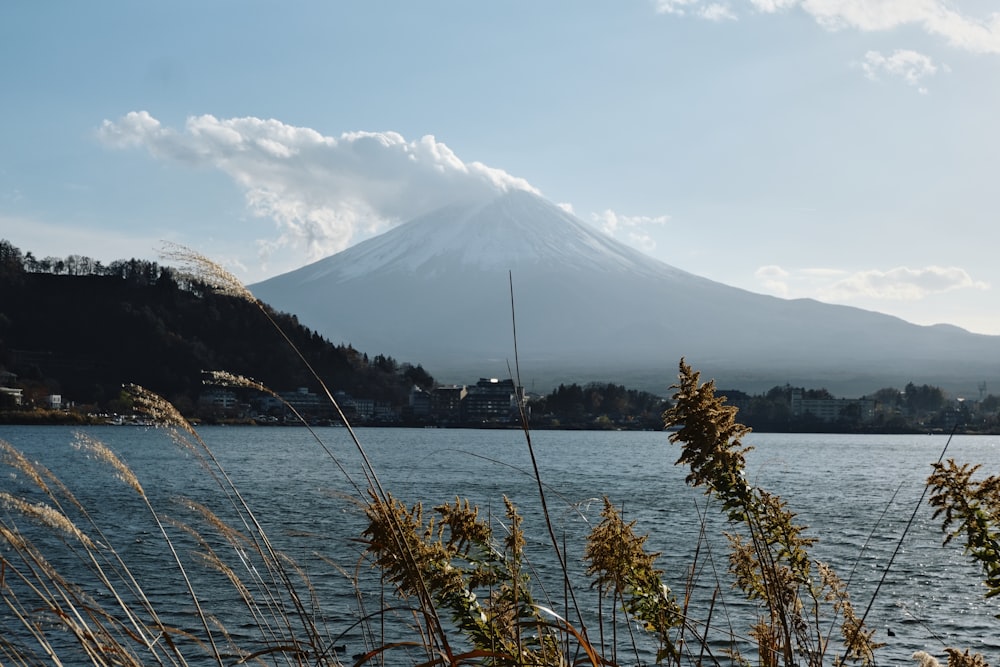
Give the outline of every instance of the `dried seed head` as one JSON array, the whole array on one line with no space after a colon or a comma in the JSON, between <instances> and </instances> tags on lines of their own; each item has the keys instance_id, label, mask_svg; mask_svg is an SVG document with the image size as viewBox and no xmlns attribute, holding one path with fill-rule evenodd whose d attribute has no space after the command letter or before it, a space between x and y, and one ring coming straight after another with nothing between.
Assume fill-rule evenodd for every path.
<instances>
[{"instance_id":1,"label":"dried seed head","mask_svg":"<svg viewBox=\"0 0 1000 667\"><path fill-rule=\"evenodd\" d=\"M161 245L160 256L164 259L179 263L179 273L204 284L220 293L246 300L251 303L257 303L257 299L252 294L235 275L214 261L187 247L175 243L165 242Z\"/></svg>"},{"instance_id":2,"label":"dried seed head","mask_svg":"<svg viewBox=\"0 0 1000 667\"><path fill-rule=\"evenodd\" d=\"M156 425L172 427L188 433L194 437L199 438L193 427L169 401L139 385L129 384L125 388L133 398L136 409L151 418Z\"/></svg>"},{"instance_id":3,"label":"dried seed head","mask_svg":"<svg viewBox=\"0 0 1000 667\"><path fill-rule=\"evenodd\" d=\"M28 543L20 534L1 525L0 526L0 540L6 541L15 551L26 551L28 548Z\"/></svg>"},{"instance_id":4,"label":"dried seed head","mask_svg":"<svg viewBox=\"0 0 1000 667\"><path fill-rule=\"evenodd\" d=\"M38 471L35 465L26 458L21 452L5 441L0 440L0 449L7 464L18 470L29 478L46 494L50 494L49 488Z\"/></svg>"},{"instance_id":5,"label":"dried seed head","mask_svg":"<svg viewBox=\"0 0 1000 667\"><path fill-rule=\"evenodd\" d=\"M19 512L25 516L51 528L58 530L78 540L88 549L92 549L96 546L91 539L85 534L67 517L50 506L43 503L32 504L4 492L0 492L0 503Z\"/></svg>"},{"instance_id":6,"label":"dried seed head","mask_svg":"<svg viewBox=\"0 0 1000 667\"><path fill-rule=\"evenodd\" d=\"M145 492L135 475L127 465L119 459L117 455L101 442L83 433L76 433L74 446L93 455L99 460L110 465L116 472L118 478L129 486L140 496L145 497Z\"/></svg>"},{"instance_id":7,"label":"dried seed head","mask_svg":"<svg viewBox=\"0 0 1000 667\"><path fill-rule=\"evenodd\" d=\"M225 371L204 371L208 377L204 382L210 384L228 387L233 387L250 389L271 395L277 397L276 393L266 386L259 382L250 378Z\"/></svg>"}]
</instances>

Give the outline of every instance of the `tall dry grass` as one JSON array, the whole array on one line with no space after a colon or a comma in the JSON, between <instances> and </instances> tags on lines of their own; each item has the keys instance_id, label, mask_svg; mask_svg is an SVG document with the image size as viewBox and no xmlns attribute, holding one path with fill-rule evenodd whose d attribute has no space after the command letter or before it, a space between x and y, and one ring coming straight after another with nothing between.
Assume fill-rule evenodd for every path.
<instances>
[{"instance_id":1,"label":"tall dry grass","mask_svg":"<svg viewBox=\"0 0 1000 667\"><path fill-rule=\"evenodd\" d=\"M351 444L363 463L357 474L342 464L336 450L311 430L315 443L355 491L349 501L364 516L364 561L347 565L321 554L330 571L310 571L276 547L259 516L267 507L252 507L201 435L170 403L140 387L130 387L137 408L166 428L171 438L218 488L218 506L185 499L186 521L153 504L136 474L109 447L81 433L74 444L108 469L155 526L163 558L158 568L171 571L185 613L161 608L111 530L51 472L0 440L4 464L31 488L31 493L1 492L0 594L3 600L0 653L4 665L376 664L538 666L633 664L640 659L639 645L654 645L653 660L664 665L875 665L878 647L837 574L809 554L813 542L783 499L747 481L743 438L749 430L736 421L736 412L682 360L673 405L664 416L690 485L703 489L726 519L729 551L724 564L699 540L681 590L672 591L638 527L609 498L583 544L565 544L556 539L544 500L542 474L532 456L550 548L560 566L563 593L558 601L541 590L518 509L505 497L503 514L492 516L460 499L429 509L393 496L381 483L360 440L340 411ZM932 501L982 564L993 595L1000 591L1000 540L997 535L1000 481L972 482L970 469L944 466L935 469ZM194 280L259 304L265 320L277 327L267 310L230 273L188 249L169 247L168 256L185 264ZM337 577L357 598L358 620L333 628L323 616L313 577ZM240 618L218 613L193 573L211 570L240 604ZM753 611L746 627L737 627L720 611L735 590ZM274 393L251 379L215 372L211 382ZM716 572L711 599L700 606L695 591L705 571ZM984 665L983 657L949 649L949 665ZM363 650L346 657L343 636L359 631L366 641ZM582 578L570 575L569 559L585 564ZM362 570L378 573L376 598ZM313 372L331 404L340 412L333 395ZM525 420L526 447L533 447Z\"/></svg>"}]
</instances>

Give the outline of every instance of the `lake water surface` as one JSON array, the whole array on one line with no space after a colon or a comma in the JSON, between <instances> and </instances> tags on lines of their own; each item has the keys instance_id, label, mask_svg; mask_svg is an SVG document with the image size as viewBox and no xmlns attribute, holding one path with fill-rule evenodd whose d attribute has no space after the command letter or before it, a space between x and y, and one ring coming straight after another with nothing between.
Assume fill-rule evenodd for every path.
<instances>
[{"instance_id":1,"label":"lake water surface","mask_svg":"<svg viewBox=\"0 0 1000 667\"><path fill-rule=\"evenodd\" d=\"M943 646L973 649L995 664L1000 657L999 605L984 599L978 571L963 556L960 545L941 546L941 531L921 497L931 464L939 458L946 436L752 434L746 441L756 449L748 455L748 473L754 482L784 497L818 542L812 552L846 579L859 614L865 610L914 509L920 508L867 618L886 648L878 653L879 664L911 664L911 653L921 649L944 658ZM725 530L718 508L684 484L685 470L672 465L680 453L665 433L540 431L532 434L550 510L575 572L581 571L582 537L598 517L606 495L649 537L648 547L662 553L658 564L675 593L683 590L704 517L710 534ZM327 623L346 627L343 634L333 630L348 654L363 648L359 633L347 629L358 614L354 592L321 555L352 571L362 550L356 540L365 524L356 506L357 490L303 428L205 427L199 430L276 542L291 553L313 577ZM543 580L558 588L524 435L514 430L359 429L359 435L383 486L408 503L422 501L428 506L464 497L501 516L505 494L520 508L530 542L527 549ZM49 467L72 487L135 567L149 572L144 583L158 605L188 606L181 584L165 574L164 551L132 493L103 466L70 447L74 430L61 427L0 427L0 437ZM215 482L161 430L132 427L89 427L80 430L106 443L132 466L155 506L171 508L178 495L215 503L221 498ZM960 436L951 441L946 456L983 464L983 474L1000 473L1000 437ZM343 428L324 428L317 431L353 480L364 488L359 457ZM0 477L0 490L38 499L29 481L7 468ZM714 564L721 574L726 570L725 540L715 536L710 542ZM717 577L704 572L696 595L709 595ZM13 623L0 608L0 629ZM739 596L724 585L723 596L735 602ZM547 588L557 609L562 597ZM733 603L733 613L739 618L741 604Z\"/></svg>"}]
</instances>

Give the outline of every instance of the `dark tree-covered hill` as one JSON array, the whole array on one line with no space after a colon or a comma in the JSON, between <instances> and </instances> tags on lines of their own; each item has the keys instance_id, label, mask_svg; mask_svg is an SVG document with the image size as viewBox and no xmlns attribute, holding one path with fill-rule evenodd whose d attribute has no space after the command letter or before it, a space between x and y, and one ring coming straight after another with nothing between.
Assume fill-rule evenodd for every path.
<instances>
[{"instance_id":1,"label":"dark tree-covered hill","mask_svg":"<svg viewBox=\"0 0 1000 667\"><path fill-rule=\"evenodd\" d=\"M302 387L317 388L303 365L256 305L181 281L170 269L142 260L118 261L106 266L83 257L39 260L0 240L0 368L16 374L21 385L32 391L63 394L64 399L105 406L119 397L123 383L139 383L182 406L191 404L203 389L203 370L225 370L251 377L278 391ZM401 366L392 359L379 354L372 360L349 345L335 345L299 324L293 315L273 314L277 321L331 389L397 404L403 403L412 383L433 384L433 379L420 367Z\"/></svg>"}]
</instances>

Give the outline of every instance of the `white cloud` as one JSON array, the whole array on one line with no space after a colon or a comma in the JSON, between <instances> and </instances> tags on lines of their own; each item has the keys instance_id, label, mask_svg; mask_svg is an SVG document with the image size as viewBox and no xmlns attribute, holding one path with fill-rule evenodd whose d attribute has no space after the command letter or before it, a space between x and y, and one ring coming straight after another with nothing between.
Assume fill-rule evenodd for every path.
<instances>
[{"instance_id":1,"label":"white cloud","mask_svg":"<svg viewBox=\"0 0 1000 667\"><path fill-rule=\"evenodd\" d=\"M683 15L691 8L697 9L702 0L655 0L656 12L661 13Z\"/></svg>"},{"instance_id":2,"label":"white cloud","mask_svg":"<svg viewBox=\"0 0 1000 667\"><path fill-rule=\"evenodd\" d=\"M777 265L767 265L761 267L756 270L754 275L767 291L778 296L786 297L789 296L790 290L788 280L792 274Z\"/></svg>"},{"instance_id":3,"label":"white cloud","mask_svg":"<svg viewBox=\"0 0 1000 667\"><path fill-rule=\"evenodd\" d=\"M645 251L649 252L655 249L656 243L647 230L651 227L663 225L670 221L670 216L623 216L607 208L604 212L591 214L591 219L607 234Z\"/></svg>"},{"instance_id":4,"label":"white cloud","mask_svg":"<svg viewBox=\"0 0 1000 667\"><path fill-rule=\"evenodd\" d=\"M736 20L737 16L728 4L716 2L706 2L702 0L655 0L654 6L657 12L663 14L670 14L682 16L689 14L711 21Z\"/></svg>"},{"instance_id":5,"label":"white cloud","mask_svg":"<svg viewBox=\"0 0 1000 667\"><path fill-rule=\"evenodd\" d=\"M737 16L728 5L712 3L700 9L699 14L702 18L713 21L736 20Z\"/></svg>"},{"instance_id":6,"label":"white cloud","mask_svg":"<svg viewBox=\"0 0 1000 667\"><path fill-rule=\"evenodd\" d=\"M759 13L770 14L799 8L827 30L855 29L864 32L882 32L905 26L915 26L930 35L941 38L956 48L975 53L1000 54L1000 12L992 12L983 18L960 12L955 3L947 0L749 0L750 8ZM709 19L737 18L730 8L708 0L655 0L654 7L658 13L699 16ZM719 14L723 9L728 15Z\"/></svg>"},{"instance_id":7,"label":"white cloud","mask_svg":"<svg viewBox=\"0 0 1000 667\"><path fill-rule=\"evenodd\" d=\"M918 26L928 34L943 38L956 48L979 53L1000 53L1000 13L991 13L988 18L977 18L966 15L954 8L954 3L937 0L802 0L801 7L825 28L832 29L852 28L864 31L884 31L907 25Z\"/></svg>"},{"instance_id":8,"label":"white cloud","mask_svg":"<svg viewBox=\"0 0 1000 667\"><path fill-rule=\"evenodd\" d=\"M787 279L791 274L787 271L778 265L766 265L757 269L755 276L762 279Z\"/></svg>"},{"instance_id":9,"label":"white cloud","mask_svg":"<svg viewBox=\"0 0 1000 667\"><path fill-rule=\"evenodd\" d=\"M937 73L938 69L931 58L923 54L910 50L897 50L887 57L877 51L868 51L865 56L865 60L861 65L866 77L876 82L882 74L900 78L909 85L915 87L923 94L928 93L927 88L921 85L921 80Z\"/></svg>"},{"instance_id":10,"label":"white cloud","mask_svg":"<svg viewBox=\"0 0 1000 667\"><path fill-rule=\"evenodd\" d=\"M670 220L670 216L666 215L658 216L627 216L619 214L610 209L607 209L601 213L592 214L592 220L600 225L603 231L611 235L622 229L629 228L645 227L652 225L661 225L665 224Z\"/></svg>"},{"instance_id":11,"label":"white cloud","mask_svg":"<svg viewBox=\"0 0 1000 667\"><path fill-rule=\"evenodd\" d=\"M918 300L933 294L947 292L960 289L973 289L984 290L990 288L987 283L976 281L962 268L930 266L922 269L899 267L887 271L869 270L858 272L838 281L821 291L821 297L833 300L849 300L860 297L885 300Z\"/></svg>"},{"instance_id":12,"label":"white cloud","mask_svg":"<svg viewBox=\"0 0 1000 667\"><path fill-rule=\"evenodd\" d=\"M520 189L538 192L526 181L478 162L463 162L447 146L429 135L411 142L394 132L353 132L332 138L311 129L253 117L222 119L209 115L189 117L182 131L166 128L146 111L132 112L115 122L105 120L97 134L106 145L115 148L144 148L157 158L217 169L227 174L243 189L250 212L273 219L279 228L279 237L258 242L263 255L283 247L304 248L311 261L346 248L361 235L369 235L402 221L456 201L484 199L502 191Z\"/></svg>"},{"instance_id":13,"label":"white cloud","mask_svg":"<svg viewBox=\"0 0 1000 667\"><path fill-rule=\"evenodd\" d=\"M772 13L785 10L795 6L799 4L800 0L750 0L753 7L757 10L764 13Z\"/></svg>"},{"instance_id":14,"label":"white cloud","mask_svg":"<svg viewBox=\"0 0 1000 667\"><path fill-rule=\"evenodd\" d=\"M990 284L974 280L963 268L931 266L923 268L898 267L886 271L874 269L851 273L840 269L814 268L787 270L775 265L768 265L758 268L754 275L760 286L768 293L784 297L810 297L833 302L848 302L861 299L876 301L916 301L936 294L965 289L988 290Z\"/></svg>"}]
</instances>

